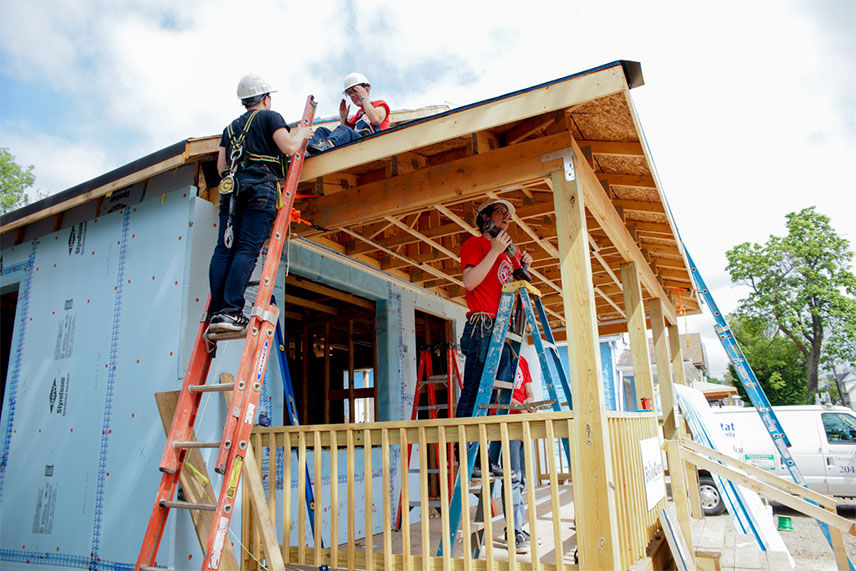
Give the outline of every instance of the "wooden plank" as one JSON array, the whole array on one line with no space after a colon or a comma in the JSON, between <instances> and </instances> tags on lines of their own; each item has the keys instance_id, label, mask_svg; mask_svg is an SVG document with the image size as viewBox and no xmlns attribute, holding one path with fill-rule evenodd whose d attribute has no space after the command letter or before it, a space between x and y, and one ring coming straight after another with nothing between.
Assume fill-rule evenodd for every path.
<instances>
[{"instance_id":1,"label":"wooden plank","mask_svg":"<svg viewBox=\"0 0 856 571\"><path fill-rule=\"evenodd\" d=\"M560 512L559 496L556 461L556 456L553 450L553 446L556 441L552 421L547 421L546 429L547 435L546 442L548 443L547 450L547 455L549 470L549 480L550 494L554 547L556 564L558 571L564 571L565 567L564 558L564 550L562 534ZM530 532L533 529L530 523ZM533 480L532 485L536 485Z\"/></svg>"},{"instance_id":2,"label":"wooden plank","mask_svg":"<svg viewBox=\"0 0 856 571\"><path fill-rule=\"evenodd\" d=\"M657 369L658 383L663 416L662 421L665 439L670 439L674 437L677 429L676 419L674 411L674 402L672 374L668 350L667 339L661 299L655 298L648 303L653 341L655 360Z\"/></svg>"},{"instance_id":3,"label":"wooden plank","mask_svg":"<svg viewBox=\"0 0 856 571\"><path fill-rule=\"evenodd\" d=\"M753 479L746 475L688 450L683 450L682 453L687 460L700 467L717 474L737 484L748 488L775 501L779 502L851 535L856 535L856 524L847 519L830 512L819 506L785 492L778 488Z\"/></svg>"},{"instance_id":4,"label":"wooden plank","mask_svg":"<svg viewBox=\"0 0 856 571\"><path fill-rule=\"evenodd\" d=\"M814 502L823 507L835 509L838 504L836 499L799 485L788 479L782 478L748 463L733 458L689 439L681 439L681 446L699 454L708 456L713 459L739 469L751 476L758 478L770 485L781 488L790 493Z\"/></svg>"},{"instance_id":5,"label":"wooden plank","mask_svg":"<svg viewBox=\"0 0 856 571\"><path fill-rule=\"evenodd\" d=\"M403 127L343 148L307 159L301 174L301 181L305 181L387 157L405 149L417 149L443 141L465 136L547 112L562 109L587 101L622 91L628 87L621 65L607 68L501 98L473 105L421 123Z\"/></svg>"},{"instance_id":6,"label":"wooden plank","mask_svg":"<svg viewBox=\"0 0 856 571\"><path fill-rule=\"evenodd\" d=\"M829 527L830 542L838 571L849 571L850 566L842 533L840 529ZM835 514L836 512L833 507L828 510Z\"/></svg>"},{"instance_id":7,"label":"wooden plank","mask_svg":"<svg viewBox=\"0 0 856 571\"><path fill-rule=\"evenodd\" d=\"M465 438L465 432L463 426L459 425L457 442L458 450L458 470L457 475L461 480L461 523L462 545L465 560L464 567L465 571L471 571L472 567L471 559L469 556L472 547L470 517L470 507L469 503L470 495L468 491L469 483L463 480L466 472L461 468L468 465L467 442Z\"/></svg>"},{"instance_id":8,"label":"wooden plank","mask_svg":"<svg viewBox=\"0 0 856 571\"><path fill-rule=\"evenodd\" d=\"M580 565L592 568L615 568L619 562L615 500L610 443L606 420L600 362L585 210L586 200L577 180L567 181L563 170L556 170L551 174L559 245L564 311L569 342L568 346L572 392L575 396L574 409L574 460L571 467ZM580 153L572 160L577 171L584 162Z\"/></svg>"},{"instance_id":9,"label":"wooden plank","mask_svg":"<svg viewBox=\"0 0 856 571\"><path fill-rule=\"evenodd\" d=\"M760 552L755 537L750 534L736 534L734 541L734 560L736 569L759 569L761 564Z\"/></svg>"},{"instance_id":10,"label":"wooden plank","mask_svg":"<svg viewBox=\"0 0 856 571\"><path fill-rule=\"evenodd\" d=\"M610 141L602 140L585 140L581 139L577 141L581 147L589 147L594 155L623 156L644 156L643 148L641 143L637 142Z\"/></svg>"},{"instance_id":11,"label":"wooden plank","mask_svg":"<svg viewBox=\"0 0 856 571\"><path fill-rule=\"evenodd\" d=\"M409 478L410 460L408 452L408 446L407 433L405 429L399 427L400 454L401 464L400 472L401 478L400 490L401 488L401 506L402 514L401 523L402 545L402 556L405 569L411 569L410 505L409 484Z\"/></svg>"},{"instance_id":12,"label":"wooden plank","mask_svg":"<svg viewBox=\"0 0 856 571\"><path fill-rule=\"evenodd\" d=\"M259 467L251 445L248 445L244 460L243 470L244 474L244 483L247 487L257 525L260 532L265 553L271 568L280 571L284 570L285 566L283 561L275 526L268 510ZM275 456L275 449L270 453Z\"/></svg>"},{"instance_id":13,"label":"wooden plank","mask_svg":"<svg viewBox=\"0 0 856 571\"><path fill-rule=\"evenodd\" d=\"M187 501L192 503L217 504L217 498L210 483L206 467L200 449L187 449L184 462L186 470L182 470L179 479ZM163 425L164 433L168 434L175 412L180 391L157 392L154 395ZM190 510L190 514L200 546L204 553L207 546L209 532L213 523L213 511ZM224 549L221 559L221 567L226 571L237 571L240 567L232 549ZM196 440L195 432L191 431L189 440Z\"/></svg>"},{"instance_id":14,"label":"wooden plank","mask_svg":"<svg viewBox=\"0 0 856 571\"><path fill-rule=\"evenodd\" d=\"M334 430L329 430L330 444L330 470L331 522L331 564L335 567L339 565L338 556L339 535L338 530L338 490L339 486L338 477L338 431Z\"/></svg>"},{"instance_id":15,"label":"wooden plank","mask_svg":"<svg viewBox=\"0 0 856 571\"><path fill-rule=\"evenodd\" d=\"M672 370L674 378L674 382L679 384L686 385L686 378L683 364L682 345L679 330L677 324L667 325L669 346L671 358Z\"/></svg>"},{"instance_id":16,"label":"wooden plank","mask_svg":"<svg viewBox=\"0 0 856 571\"><path fill-rule=\"evenodd\" d=\"M656 188L654 180L651 175L635 175L619 173L597 173L598 179L606 182L611 185L620 186L627 186L641 188ZM660 204L660 211L662 211L662 203L651 203L654 204Z\"/></svg>"},{"instance_id":17,"label":"wooden plank","mask_svg":"<svg viewBox=\"0 0 856 571\"><path fill-rule=\"evenodd\" d=\"M516 546L516 537L513 518L513 502L511 482L511 478L506 477L502 479L504 504L503 508L506 521L506 530L504 539L507 543L507 555L509 563L511 569L516 571L520 568L517 561ZM503 424L501 428L501 462L504 470L510 468L510 451L508 431L507 425ZM491 525L491 519L489 513L486 511L484 519L486 527ZM483 505L488 505L488 502L484 502L483 496Z\"/></svg>"},{"instance_id":18,"label":"wooden plank","mask_svg":"<svg viewBox=\"0 0 856 571\"><path fill-rule=\"evenodd\" d=\"M282 519L284 544L289 548L285 549L284 558L285 563L289 563L291 542L291 480L293 451L291 443L291 434L284 434L283 442L284 450L283 483L283 502Z\"/></svg>"},{"instance_id":19,"label":"wooden plank","mask_svg":"<svg viewBox=\"0 0 856 571\"><path fill-rule=\"evenodd\" d=\"M530 536L535 538L530 543L530 560L532 564L531 568L537 571L541 568L539 557L537 519L535 497L535 482L531 481L525 488ZM523 451L524 455L523 459L525 474L534 474L532 454L532 439L529 422L524 420L523 423ZM560 511L552 512L552 519L556 520L560 519Z\"/></svg>"},{"instance_id":20,"label":"wooden plank","mask_svg":"<svg viewBox=\"0 0 856 571\"><path fill-rule=\"evenodd\" d=\"M365 501L364 505L365 509L365 545L367 569L374 569L373 517L372 472L373 474L372 463L371 431L365 428L363 431L364 441L364 477L363 477ZM354 422L353 417L351 417L351 422ZM350 382L353 383L353 377Z\"/></svg>"},{"instance_id":21,"label":"wooden plank","mask_svg":"<svg viewBox=\"0 0 856 571\"><path fill-rule=\"evenodd\" d=\"M696 567L692 556L692 552L686 544L686 537L683 535L680 527L674 524L671 516L666 509L661 509L659 513L659 517L664 533L666 539L673 558L675 567L679 571L694 571Z\"/></svg>"},{"instance_id":22,"label":"wooden plank","mask_svg":"<svg viewBox=\"0 0 856 571\"><path fill-rule=\"evenodd\" d=\"M634 382L636 390L636 395L640 402L634 403L636 407L641 408L641 398L650 398L653 407L654 390L649 352L648 347L644 306L642 300L642 292L636 264L632 262L621 264L621 273L628 329L628 334L634 372Z\"/></svg>"},{"instance_id":23,"label":"wooden plank","mask_svg":"<svg viewBox=\"0 0 856 571\"><path fill-rule=\"evenodd\" d=\"M382 475L383 511L383 531L384 569L390 569L392 565L391 557L392 551L391 534L393 525L391 519L391 504L390 500L391 490L391 470L388 429L383 429L381 441Z\"/></svg>"},{"instance_id":24,"label":"wooden plank","mask_svg":"<svg viewBox=\"0 0 856 571\"><path fill-rule=\"evenodd\" d=\"M689 552L693 554L693 547L690 516L686 480L685 465L681 456L679 440L667 440L664 444L667 454L671 484L672 496L680 527Z\"/></svg>"}]
</instances>

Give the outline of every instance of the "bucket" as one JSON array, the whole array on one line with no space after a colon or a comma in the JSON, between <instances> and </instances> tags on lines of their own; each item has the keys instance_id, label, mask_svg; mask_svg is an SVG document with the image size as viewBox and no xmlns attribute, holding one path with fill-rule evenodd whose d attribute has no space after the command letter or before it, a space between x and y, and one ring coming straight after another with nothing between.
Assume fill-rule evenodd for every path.
<instances>
[{"instance_id":1,"label":"bucket","mask_svg":"<svg viewBox=\"0 0 856 571\"><path fill-rule=\"evenodd\" d=\"M652 399L650 398L641 398L641 409L644 410L653 410L652 403Z\"/></svg>"},{"instance_id":2,"label":"bucket","mask_svg":"<svg viewBox=\"0 0 856 571\"><path fill-rule=\"evenodd\" d=\"M793 530L792 522L791 517L785 516L778 516L778 525L777 529L781 531L784 530Z\"/></svg>"}]
</instances>

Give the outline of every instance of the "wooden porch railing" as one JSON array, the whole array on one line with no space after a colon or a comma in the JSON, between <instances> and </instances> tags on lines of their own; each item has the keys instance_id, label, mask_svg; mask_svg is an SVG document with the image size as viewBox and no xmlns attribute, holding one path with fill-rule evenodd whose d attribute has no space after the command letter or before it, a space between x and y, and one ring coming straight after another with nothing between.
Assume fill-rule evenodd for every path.
<instances>
[{"instance_id":1,"label":"wooden porch railing","mask_svg":"<svg viewBox=\"0 0 856 571\"><path fill-rule=\"evenodd\" d=\"M566 460L563 475L559 455L539 453L535 450L561 450L560 438L570 438L573 447L573 412L544 412L533 414L358 424L255 428L252 438L252 446L262 472L268 505L285 562L357 569L573 569L574 535L571 522L573 494ZM414 443L413 466L425 466L429 444L439 444L440 466L445 465L447 444L479 440L483 465L487 465L487 445L492 441L523 440L525 473L538 476L528 478L524 498L532 541L529 554L519 555L493 543L505 540L502 520L486 527L474 521L475 496L464 494L461 527L453 549L444 548L442 557L436 557L440 543L450 536L449 510L439 509L439 518L430 514L427 470L409 471L406 455L399 452ZM623 569L642 557L656 530L656 514L664 499L651 510L647 509L639 441L656 435L656 418L650 413L610 414L609 423ZM246 494L243 502L242 569L256 569L265 557L262 537ZM310 529L305 500L307 466L315 489L315 529ZM401 493L419 502L413 512L403 509L401 531L392 530ZM483 529L483 547L480 559L471 559L471 533ZM440 478L440 505L448 505L453 492L445 478ZM502 479L506 494L505 513L512 514L510 479ZM472 491L480 490L488 497L490 484L486 474ZM507 444L501 453L507 466L509 459ZM466 460L466 446L461 447L462 462Z\"/></svg>"}]
</instances>

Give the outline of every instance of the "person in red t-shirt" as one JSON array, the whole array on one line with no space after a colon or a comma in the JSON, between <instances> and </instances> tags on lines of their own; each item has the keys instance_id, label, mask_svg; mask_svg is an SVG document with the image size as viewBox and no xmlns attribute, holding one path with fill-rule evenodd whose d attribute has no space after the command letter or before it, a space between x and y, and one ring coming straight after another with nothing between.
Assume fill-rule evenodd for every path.
<instances>
[{"instance_id":1,"label":"person in red t-shirt","mask_svg":"<svg viewBox=\"0 0 856 571\"><path fill-rule=\"evenodd\" d=\"M470 237L462 245L460 255L468 309L467 321L460 343L461 349L466 358L463 385L456 411L456 417L467 417L473 415L473 407L487 356L494 322L500 301L502 285L513 280L513 262L505 252L512 240L507 232L516 208L508 200L496 199L485 202L479 206L476 216L476 225L483 235ZM497 379L510 381L513 373L510 348L505 344L497 373ZM520 260L525 265L531 264L531 255L523 253Z\"/></svg>"},{"instance_id":2,"label":"person in red t-shirt","mask_svg":"<svg viewBox=\"0 0 856 571\"><path fill-rule=\"evenodd\" d=\"M482 235L471 237L463 243L460 255L468 308L467 321L460 342L461 351L466 357L462 387L456 410L456 417L468 417L473 415L473 410L490 344L493 327L501 296L502 285L513 280L513 261L505 253L511 241L507 231L516 208L508 200L494 199L483 203L478 209L476 215L476 224ZM506 344L503 348L496 376L497 380L510 381L514 371L510 347ZM502 470L492 463L490 470L494 476L501 476ZM520 256L521 264L529 264L532 257L525 253Z\"/></svg>"},{"instance_id":3,"label":"person in red t-shirt","mask_svg":"<svg viewBox=\"0 0 856 571\"><path fill-rule=\"evenodd\" d=\"M325 127L318 127L315 132L307 148L308 154L317 154L359 139L365 136L388 129L390 122L390 107L384 100L371 100L370 95L371 85L363 74L355 72L347 76L344 83L344 93L356 106L357 110L355 115L349 117L350 105L343 99L339 106L340 124L332 131Z\"/></svg>"}]
</instances>

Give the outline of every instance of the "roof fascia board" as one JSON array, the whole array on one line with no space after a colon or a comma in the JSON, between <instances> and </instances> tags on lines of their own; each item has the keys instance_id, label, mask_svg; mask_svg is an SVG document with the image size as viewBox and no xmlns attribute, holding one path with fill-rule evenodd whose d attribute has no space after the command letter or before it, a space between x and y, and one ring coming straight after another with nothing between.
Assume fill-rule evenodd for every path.
<instances>
[{"instance_id":1,"label":"roof fascia board","mask_svg":"<svg viewBox=\"0 0 856 571\"><path fill-rule=\"evenodd\" d=\"M617 62L610 66L531 88L450 111L416 123L410 123L384 133L382 137L372 137L363 140L357 145L351 145L313 157L306 161L302 172L301 181L310 180L387 157L400 152L430 145L541 114L565 108L626 90L629 86L621 63Z\"/></svg>"}]
</instances>

